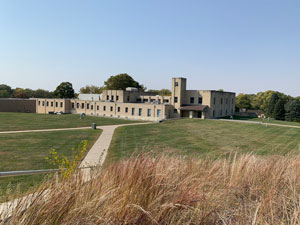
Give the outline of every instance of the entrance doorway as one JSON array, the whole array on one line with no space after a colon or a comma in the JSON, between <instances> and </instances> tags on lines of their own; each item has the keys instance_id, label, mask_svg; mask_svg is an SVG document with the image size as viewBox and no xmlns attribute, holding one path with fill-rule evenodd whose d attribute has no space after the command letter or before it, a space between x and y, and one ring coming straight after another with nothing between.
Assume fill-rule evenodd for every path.
<instances>
[{"instance_id":1,"label":"entrance doorway","mask_svg":"<svg viewBox=\"0 0 300 225\"><path fill-rule=\"evenodd\" d=\"M197 118L202 118L202 112L200 111L198 111L197 116Z\"/></svg>"}]
</instances>

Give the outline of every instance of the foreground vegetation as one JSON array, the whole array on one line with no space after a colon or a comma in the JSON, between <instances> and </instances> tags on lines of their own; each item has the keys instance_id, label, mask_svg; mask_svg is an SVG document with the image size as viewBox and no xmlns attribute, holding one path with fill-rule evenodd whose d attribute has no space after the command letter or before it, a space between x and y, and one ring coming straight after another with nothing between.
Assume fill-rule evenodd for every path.
<instances>
[{"instance_id":1,"label":"foreground vegetation","mask_svg":"<svg viewBox=\"0 0 300 225\"><path fill-rule=\"evenodd\" d=\"M25 203L20 203L10 219L2 224L21 224L25 225L40 224L84 224L88 225L107 224L240 224L286 224L295 225L300 223L300 158L273 156L262 158L247 154L236 158L233 154L230 159L206 160L191 158L160 156L153 157L144 155L115 163L101 171L96 172L94 179L87 183L83 182L80 176L74 176L57 186L53 185L44 195L45 189L41 188L39 193L31 201L31 206L26 210L22 207Z\"/></svg>"},{"instance_id":2,"label":"foreground vegetation","mask_svg":"<svg viewBox=\"0 0 300 225\"><path fill-rule=\"evenodd\" d=\"M55 148L58 153L68 157L71 156L73 147L77 147L82 140L88 140L87 150L91 148L102 131L98 130L86 129L88 130L77 130L53 132L33 133L4 134L0 135L0 171L3 172L7 171L28 170L50 169L55 167L49 164L49 163L45 158L49 156L50 149ZM20 194L26 192L29 188L34 186L42 180L47 175L26 175L28 176L23 176L0 178L0 201L5 201L7 196L6 192L10 190L15 191L16 189L20 189ZM9 184L9 188L7 188Z\"/></svg>"},{"instance_id":3,"label":"foreground vegetation","mask_svg":"<svg viewBox=\"0 0 300 225\"><path fill-rule=\"evenodd\" d=\"M129 127L122 127L117 129L113 138L107 157L107 163L126 157L131 156L134 152L149 151L158 153L163 151L175 154L217 158L221 156L223 157L227 156L233 152L244 153L252 152L259 155L280 155L295 154L299 153L299 149L300 129L270 126L266 127L265 125L257 124L248 124L227 122L215 120L183 119L168 121L159 124L143 125Z\"/></svg>"},{"instance_id":4,"label":"foreground vegetation","mask_svg":"<svg viewBox=\"0 0 300 225\"><path fill-rule=\"evenodd\" d=\"M52 115L41 114L13 113L0 113L0 131L26 130L43 129L67 128L82 127L91 126L92 123L96 123L98 126L105 125L125 124L130 123L136 123L137 121L126 120L110 118L106 118L93 116L87 116L83 119L80 119L80 115L76 114Z\"/></svg>"}]
</instances>

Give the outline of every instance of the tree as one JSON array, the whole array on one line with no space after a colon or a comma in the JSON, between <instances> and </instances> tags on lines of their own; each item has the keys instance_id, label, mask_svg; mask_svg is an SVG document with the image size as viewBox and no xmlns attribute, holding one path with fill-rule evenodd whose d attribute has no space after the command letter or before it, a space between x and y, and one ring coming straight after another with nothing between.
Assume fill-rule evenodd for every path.
<instances>
[{"instance_id":1,"label":"tree","mask_svg":"<svg viewBox=\"0 0 300 225\"><path fill-rule=\"evenodd\" d=\"M157 92L158 95L165 96L171 96L172 93L171 92L169 89L165 89L157 90L151 89L147 91L152 92Z\"/></svg>"},{"instance_id":2,"label":"tree","mask_svg":"<svg viewBox=\"0 0 300 225\"><path fill-rule=\"evenodd\" d=\"M3 84L1 84L0 87L0 98L8 98L12 97L13 91L11 87L7 85Z\"/></svg>"},{"instance_id":3,"label":"tree","mask_svg":"<svg viewBox=\"0 0 300 225\"><path fill-rule=\"evenodd\" d=\"M273 115L276 103L280 100L279 99L278 93L273 93L270 100L267 110L267 116L272 117L274 117L274 115Z\"/></svg>"},{"instance_id":4,"label":"tree","mask_svg":"<svg viewBox=\"0 0 300 225\"><path fill-rule=\"evenodd\" d=\"M80 93L83 94L101 94L103 92L104 88L103 86L101 87L100 87L93 85L87 85L84 87L80 88Z\"/></svg>"},{"instance_id":5,"label":"tree","mask_svg":"<svg viewBox=\"0 0 300 225\"><path fill-rule=\"evenodd\" d=\"M285 112L286 110L285 116L285 120L289 121L300 122L300 101L296 100L290 100L285 106Z\"/></svg>"},{"instance_id":6,"label":"tree","mask_svg":"<svg viewBox=\"0 0 300 225\"><path fill-rule=\"evenodd\" d=\"M129 75L125 73L124 74L120 74L113 76L111 76L108 80L104 82L105 86L105 89L112 90L126 90L127 87L133 87L145 90L146 88L142 85L141 85L136 81Z\"/></svg>"},{"instance_id":7,"label":"tree","mask_svg":"<svg viewBox=\"0 0 300 225\"><path fill-rule=\"evenodd\" d=\"M17 88L15 89L14 89L13 93L13 97L16 98L22 98L26 99L32 97L32 92L34 92L30 89Z\"/></svg>"},{"instance_id":8,"label":"tree","mask_svg":"<svg viewBox=\"0 0 300 225\"><path fill-rule=\"evenodd\" d=\"M58 86L57 86L56 90L54 92L54 97L59 98L74 98L75 94L75 92L73 88L71 83L69 82L63 82Z\"/></svg>"},{"instance_id":9,"label":"tree","mask_svg":"<svg viewBox=\"0 0 300 225\"><path fill-rule=\"evenodd\" d=\"M239 94L236 98L236 107L239 109L250 109L251 107L251 102L249 96L250 95L242 94L243 93Z\"/></svg>"},{"instance_id":10,"label":"tree","mask_svg":"<svg viewBox=\"0 0 300 225\"><path fill-rule=\"evenodd\" d=\"M285 120L285 113L284 102L283 100L279 99L276 104L274 109L273 116L276 120Z\"/></svg>"},{"instance_id":11,"label":"tree","mask_svg":"<svg viewBox=\"0 0 300 225\"><path fill-rule=\"evenodd\" d=\"M33 95L35 95L32 97L39 98L51 98L53 97L53 93L46 90L40 89L38 89L34 91Z\"/></svg>"}]
</instances>

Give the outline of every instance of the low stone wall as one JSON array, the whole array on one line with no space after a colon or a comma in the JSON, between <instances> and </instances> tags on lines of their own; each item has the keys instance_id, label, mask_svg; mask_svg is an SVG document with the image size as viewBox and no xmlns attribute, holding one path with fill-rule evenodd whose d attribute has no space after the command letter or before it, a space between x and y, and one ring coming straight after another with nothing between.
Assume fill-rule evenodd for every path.
<instances>
[{"instance_id":1,"label":"low stone wall","mask_svg":"<svg viewBox=\"0 0 300 225\"><path fill-rule=\"evenodd\" d=\"M1 99L0 97L0 112L13 112L32 113L36 113L36 100L32 99Z\"/></svg>"}]
</instances>

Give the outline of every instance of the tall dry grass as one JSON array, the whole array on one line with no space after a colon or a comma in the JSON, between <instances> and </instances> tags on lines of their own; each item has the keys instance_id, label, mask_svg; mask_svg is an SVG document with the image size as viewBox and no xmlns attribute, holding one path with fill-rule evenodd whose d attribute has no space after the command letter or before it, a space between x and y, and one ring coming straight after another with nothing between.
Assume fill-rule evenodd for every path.
<instances>
[{"instance_id":1,"label":"tall dry grass","mask_svg":"<svg viewBox=\"0 0 300 225\"><path fill-rule=\"evenodd\" d=\"M39 224L70 224L74 225L115 224L300 224L300 157L295 158L287 157L275 157L261 158L251 155L246 155L228 160L219 160L213 161L209 160L189 159L178 157L159 156L154 158L148 155L140 155L137 157L122 161L109 166L101 171L96 172L97 177L86 183L78 176L50 188L44 198L41 190L39 195L34 198L30 207L23 212L19 206L14 211L12 217L6 221L2 221L3 224L22 224L26 225Z\"/></svg>"}]
</instances>

